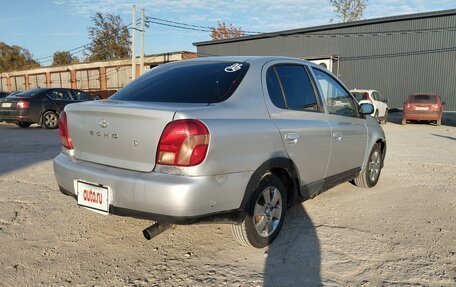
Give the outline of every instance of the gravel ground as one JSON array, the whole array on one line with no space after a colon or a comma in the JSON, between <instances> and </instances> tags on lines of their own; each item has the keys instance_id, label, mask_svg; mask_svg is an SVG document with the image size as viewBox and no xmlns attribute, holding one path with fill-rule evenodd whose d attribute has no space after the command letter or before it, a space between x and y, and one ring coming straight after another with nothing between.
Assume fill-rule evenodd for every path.
<instances>
[{"instance_id":1,"label":"gravel ground","mask_svg":"<svg viewBox=\"0 0 456 287\"><path fill-rule=\"evenodd\" d=\"M141 231L151 223L146 221L112 216L103 216L78 207L73 199L59 193L53 176L52 158L59 153L58 132L34 127L23 129L0 122L0 286L284 286L456 286L456 114L447 114L442 127L423 124L399 125L400 114L390 114L390 121L385 127L389 150L378 186L367 191L345 183L289 210L282 232L270 248L259 250L238 246L232 239L229 225L208 225L180 226L164 233L151 241L144 240Z\"/></svg>"}]
</instances>

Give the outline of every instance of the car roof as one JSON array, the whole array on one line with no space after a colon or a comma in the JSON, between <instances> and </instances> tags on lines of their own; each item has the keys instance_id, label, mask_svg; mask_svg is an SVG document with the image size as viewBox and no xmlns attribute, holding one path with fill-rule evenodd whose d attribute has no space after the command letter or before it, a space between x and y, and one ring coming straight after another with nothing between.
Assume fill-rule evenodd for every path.
<instances>
[{"instance_id":1,"label":"car roof","mask_svg":"<svg viewBox=\"0 0 456 287\"><path fill-rule=\"evenodd\" d=\"M276 60L293 61L300 61L308 63L306 64L314 65L320 67L320 66L308 61L299 58L280 56L211 56L209 57L203 57L197 58L181 61L172 62L172 64L181 64L199 62L208 62L212 61L217 62L241 62L262 64L272 61Z\"/></svg>"},{"instance_id":2,"label":"car roof","mask_svg":"<svg viewBox=\"0 0 456 287\"><path fill-rule=\"evenodd\" d=\"M367 93L377 92L376 90L360 89L353 89L349 91L352 92L362 92L360 93L369 92Z\"/></svg>"}]
</instances>

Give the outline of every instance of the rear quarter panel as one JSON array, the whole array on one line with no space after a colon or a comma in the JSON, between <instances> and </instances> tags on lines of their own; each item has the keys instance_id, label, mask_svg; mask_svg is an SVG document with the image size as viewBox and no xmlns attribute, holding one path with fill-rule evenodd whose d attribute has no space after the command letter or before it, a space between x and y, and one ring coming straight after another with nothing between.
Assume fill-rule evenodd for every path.
<instances>
[{"instance_id":1,"label":"rear quarter panel","mask_svg":"<svg viewBox=\"0 0 456 287\"><path fill-rule=\"evenodd\" d=\"M233 95L227 100L221 103L214 104L202 109L176 113L175 119L193 118L202 120L210 130L210 143L207 157L203 163L197 166L179 169L184 174L197 176L222 174L256 170L262 163L271 158L286 157L279 131L270 119L263 96L261 81L261 65L251 64L249 70Z\"/></svg>"}]
</instances>

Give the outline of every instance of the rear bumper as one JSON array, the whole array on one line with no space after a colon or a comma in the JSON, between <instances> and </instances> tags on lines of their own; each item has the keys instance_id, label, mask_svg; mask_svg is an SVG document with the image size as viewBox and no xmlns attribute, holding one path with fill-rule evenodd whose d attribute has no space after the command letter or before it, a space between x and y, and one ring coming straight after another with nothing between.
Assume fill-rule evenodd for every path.
<instances>
[{"instance_id":1,"label":"rear bumper","mask_svg":"<svg viewBox=\"0 0 456 287\"><path fill-rule=\"evenodd\" d=\"M77 199L76 181L80 180L88 182L97 183L110 188L109 201L109 213L118 215L178 224L187 224L199 222L242 222L244 215L244 211L240 209L241 204L244 194L245 188L253 173L245 172L213 176L192 177L157 173L158 172L145 173L115 168L77 160L65 154L61 154L54 159L54 170L57 182L62 192Z\"/></svg>"},{"instance_id":2,"label":"rear bumper","mask_svg":"<svg viewBox=\"0 0 456 287\"><path fill-rule=\"evenodd\" d=\"M407 120L437 120L441 119L442 115L442 113L440 112L412 112L406 111L404 110L402 117Z\"/></svg>"},{"instance_id":3,"label":"rear bumper","mask_svg":"<svg viewBox=\"0 0 456 287\"><path fill-rule=\"evenodd\" d=\"M19 113L17 110L13 110L3 111L0 110L0 121L3 121L13 123L25 122L30 123L35 123L36 121L29 116L26 112L22 110Z\"/></svg>"}]
</instances>

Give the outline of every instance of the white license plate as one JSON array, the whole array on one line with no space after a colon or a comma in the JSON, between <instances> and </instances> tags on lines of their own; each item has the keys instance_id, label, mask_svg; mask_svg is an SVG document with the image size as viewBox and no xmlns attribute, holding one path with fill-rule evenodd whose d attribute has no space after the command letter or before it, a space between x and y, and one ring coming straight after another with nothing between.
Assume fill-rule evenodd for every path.
<instances>
[{"instance_id":1,"label":"white license plate","mask_svg":"<svg viewBox=\"0 0 456 287\"><path fill-rule=\"evenodd\" d=\"M109 200L108 196L109 196L108 188L101 186L78 181L77 183L78 201L79 205L107 213L109 210Z\"/></svg>"},{"instance_id":2,"label":"white license plate","mask_svg":"<svg viewBox=\"0 0 456 287\"><path fill-rule=\"evenodd\" d=\"M2 107L11 107L12 105L12 103L2 103Z\"/></svg>"},{"instance_id":3,"label":"white license plate","mask_svg":"<svg viewBox=\"0 0 456 287\"><path fill-rule=\"evenodd\" d=\"M416 107L416 110L427 110L430 108L426 107Z\"/></svg>"}]
</instances>

